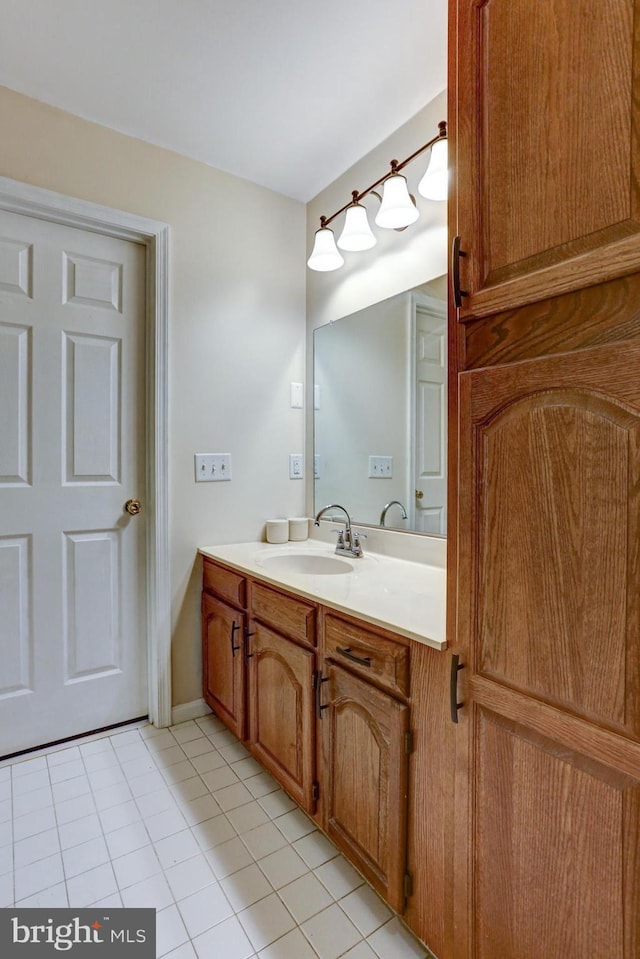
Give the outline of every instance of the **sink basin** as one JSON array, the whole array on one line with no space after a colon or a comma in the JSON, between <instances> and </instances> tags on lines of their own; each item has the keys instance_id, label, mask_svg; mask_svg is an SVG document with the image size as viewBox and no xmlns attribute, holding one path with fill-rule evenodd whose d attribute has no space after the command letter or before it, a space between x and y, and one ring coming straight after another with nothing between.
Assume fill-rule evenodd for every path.
<instances>
[{"instance_id":1,"label":"sink basin","mask_svg":"<svg viewBox=\"0 0 640 959\"><path fill-rule=\"evenodd\" d=\"M261 557L258 562L264 569L277 573L287 573L307 575L338 575L353 572L354 566L347 560L334 555L289 552L285 554Z\"/></svg>"}]
</instances>

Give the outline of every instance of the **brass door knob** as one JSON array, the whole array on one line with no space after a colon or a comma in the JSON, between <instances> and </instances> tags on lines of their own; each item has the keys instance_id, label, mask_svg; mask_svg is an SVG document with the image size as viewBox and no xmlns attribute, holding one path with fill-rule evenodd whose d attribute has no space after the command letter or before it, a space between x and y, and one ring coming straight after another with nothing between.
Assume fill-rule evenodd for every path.
<instances>
[{"instance_id":1,"label":"brass door knob","mask_svg":"<svg viewBox=\"0 0 640 959\"><path fill-rule=\"evenodd\" d=\"M423 491L419 490L415 490L415 498L419 500L421 500L422 499L424 495Z\"/></svg>"},{"instance_id":2,"label":"brass door knob","mask_svg":"<svg viewBox=\"0 0 640 959\"><path fill-rule=\"evenodd\" d=\"M124 506L124 510L131 515L135 515L141 512L141 506L140 501L134 498L127 501Z\"/></svg>"}]
</instances>

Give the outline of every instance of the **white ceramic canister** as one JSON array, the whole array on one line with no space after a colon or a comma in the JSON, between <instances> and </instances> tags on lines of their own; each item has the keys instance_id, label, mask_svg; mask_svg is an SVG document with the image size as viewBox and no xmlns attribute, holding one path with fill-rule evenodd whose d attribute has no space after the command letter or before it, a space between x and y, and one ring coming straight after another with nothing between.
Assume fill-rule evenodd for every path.
<instances>
[{"instance_id":1,"label":"white ceramic canister","mask_svg":"<svg viewBox=\"0 0 640 959\"><path fill-rule=\"evenodd\" d=\"M275 519L266 521L266 538L267 542L276 544L287 543L289 536L289 521L286 519Z\"/></svg>"},{"instance_id":2,"label":"white ceramic canister","mask_svg":"<svg viewBox=\"0 0 640 959\"><path fill-rule=\"evenodd\" d=\"M308 538L309 530L309 519L306 517L294 517L288 519L288 537L290 541L303 541Z\"/></svg>"}]
</instances>

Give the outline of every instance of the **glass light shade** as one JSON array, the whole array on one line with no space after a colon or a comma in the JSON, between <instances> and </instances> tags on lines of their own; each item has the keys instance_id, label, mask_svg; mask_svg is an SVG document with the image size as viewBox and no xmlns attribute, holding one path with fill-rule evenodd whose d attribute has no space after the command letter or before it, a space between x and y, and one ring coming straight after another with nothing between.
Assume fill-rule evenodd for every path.
<instances>
[{"instance_id":1,"label":"glass light shade","mask_svg":"<svg viewBox=\"0 0 640 959\"><path fill-rule=\"evenodd\" d=\"M344 259L336 247L333 231L326 227L322 227L316 232L314 246L312 252L307 262L308 267L313 270L322 272L331 271L340 268L344 263Z\"/></svg>"},{"instance_id":2,"label":"glass light shade","mask_svg":"<svg viewBox=\"0 0 640 959\"><path fill-rule=\"evenodd\" d=\"M417 220L419 213L408 192L406 177L396 173L389 176L384 182L384 188L382 202L375 219L375 224L383 228L398 229L406 227Z\"/></svg>"},{"instance_id":3,"label":"glass light shade","mask_svg":"<svg viewBox=\"0 0 640 959\"><path fill-rule=\"evenodd\" d=\"M348 251L363 251L371 248L378 242L371 230L368 221L366 208L362 205L357 203L347 208L343 230L337 241L337 246Z\"/></svg>"},{"instance_id":4,"label":"glass light shade","mask_svg":"<svg viewBox=\"0 0 640 959\"><path fill-rule=\"evenodd\" d=\"M448 147L446 137L436 141L431 148L430 159L427 169L418 186L418 190L421 196L432 200L443 201L447 199L448 187Z\"/></svg>"}]
</instances>

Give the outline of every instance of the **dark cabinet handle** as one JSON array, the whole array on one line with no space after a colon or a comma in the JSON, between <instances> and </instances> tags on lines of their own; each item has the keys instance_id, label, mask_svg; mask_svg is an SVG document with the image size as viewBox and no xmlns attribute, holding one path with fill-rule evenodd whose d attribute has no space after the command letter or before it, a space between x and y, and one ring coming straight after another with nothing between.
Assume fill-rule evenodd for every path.
<instances>
[{"instance_id":1,"label":"dark cabinet handle","mask_svg":"<svg viewBox=\"0 0 640 959\"><path fill-rule=\"evenodd\" d=\"M245 628L244 635L244 652L245 660L252 658L254 654L249 652L249 638L254 635L254 632L250 632L247 628Z\"/></svg>"},{"instance_id":2,"label":"dark cabinet handle","mask_svg":"<svg viewBox=\"0 0 640 959\"><path fill-rule=\"evenodd\" d=\"M360 657L352 653L350 648L335 647L337 652L344 657L362 666L371 667L371 657Z\"/></svg>"},{"instance_id":3,"label":"dark cabinet handle","mask_svg":"<svg viewBox=\"0 0 640 959\"><path fill-rule=\"evenodd\" d=\"M454 304L457 309L462 305L462 298L469 295L468 291L460 289L460 258L467 256L466 252L461 249L461 236L456 236L453 241L452 248L452 260L451 264L452 282Z\"/></svg>"},{"instance_id":4,"label":"dark cabinet handle","mask_svg":"<svg viewBox=\"0 0 640 959\"><path fill-rule=\"evenodd\" d=\"M241 649L240 645L235 646L234 639L235 631L240 629L240 626L234 621L231 628L230 637L232 656L235 657L235 652Z\"/></svg>"},{"instance_id":5,"label":"dark cabinet handle","mask_svg":"<svg viewBox=\"0 0 640 959\"><path fill-rule=\"evenodd\" d=\"M451 661L450 686L450 695L451 719L453 723L458 723L458 710L465 704L457 701L457 675L459 671L464 668L464 665L459 663L459 656L453 653Z\"/></svg>"},{"instance_id":6,"label":"dark cabinet handle","mask_svg":"<svg viewBox=\"0 0 640 959\"><path fill-rule=\"evenodd\" d=\"M322 711L328 708L327 704L323 705L321 702L321 684L329 681L329 677L323 677L321 671L316 671L313 675L313 685L315 697L315 701L316 715L318 719L322 719Z\"/></svg>"}]
</instances>

